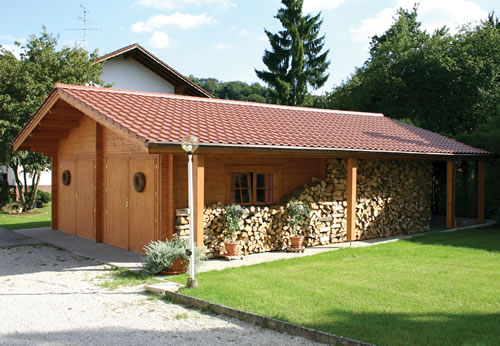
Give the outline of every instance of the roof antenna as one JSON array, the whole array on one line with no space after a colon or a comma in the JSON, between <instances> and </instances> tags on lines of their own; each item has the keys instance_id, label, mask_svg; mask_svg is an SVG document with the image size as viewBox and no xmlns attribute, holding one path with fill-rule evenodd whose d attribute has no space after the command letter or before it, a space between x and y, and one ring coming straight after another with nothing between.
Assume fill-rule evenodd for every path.
<instances>
[{"instance_id":1,"label":"roof antenna","mask_svg":"<svg viewBox=\"0 0 500 346\"><path fill-rule=\"evenodd\" d=\"M89 12L89 10L82 4L80 4L80 8L82 9L83 13L83 15L78 17L78 19L83 21L83 28L75 29L66 29L64 30L79 31L83 31L83 40L78 40L74 42L82 42L83 44L83 48L85 51L86 47L86 32L92 30L99 31L102 29L98 28L88 28L87 25L87 20L88 22L87 16Z\"/></svg>"}]
</instances>

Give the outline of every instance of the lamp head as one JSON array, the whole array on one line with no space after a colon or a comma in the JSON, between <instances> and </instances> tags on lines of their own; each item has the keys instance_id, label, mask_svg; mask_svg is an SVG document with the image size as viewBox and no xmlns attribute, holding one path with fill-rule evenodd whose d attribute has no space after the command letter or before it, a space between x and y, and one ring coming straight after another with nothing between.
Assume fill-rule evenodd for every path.
<instances>
[{"instance_id":1,"label":"lamp head","mask_svg":"<svg viewBox=\"0 0 500 346\"><path fill-rule=\"evenodd\" d=\"M197 149L199 145L199 141L197 137L191 134L187 135L182 139L181 144L182 149L188 153L194 153Z\"/></svg>"}]
</instances>

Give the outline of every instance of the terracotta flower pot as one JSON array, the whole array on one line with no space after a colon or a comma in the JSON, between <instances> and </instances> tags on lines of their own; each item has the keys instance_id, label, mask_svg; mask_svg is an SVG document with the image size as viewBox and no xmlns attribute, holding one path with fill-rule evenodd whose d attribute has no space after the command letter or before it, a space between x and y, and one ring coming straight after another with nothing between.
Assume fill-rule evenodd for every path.
<instances>
[{"instance_id":1,"label":"terracotta flower pot","mask_svg":"<svg viewBox=\"0 0 500 346\"><path fill-rule=\"evenodd\" d=\"M226 255L229 256L239 256L240 253L239 248L239 243L237 242L226 241L224 243L226 251Z\"/></svg>"},{"instance_id":2,"label":"terracotta flower pot","mask_svg":"<svg viewBox=\"0 0 500 346\"><path fill-rule=\"evenodd\" d=\"M302 245L304 238L303 236L290 236L291 248L302 248Z\"/></svg>"},{"instance_id":3,"label":"terracotta flower pot","mask_svg":"<svg viewBox=\"0 0 500 346\"><path fill-rule=\"evenodd\" d=\"M186 273L188 268L188 263L190 263L186 260L181 258L176 258L178 259L175 259L171 266L162 271L161 274L166 275L176 275L184 273Z\"/></svg>"}]
</instances>

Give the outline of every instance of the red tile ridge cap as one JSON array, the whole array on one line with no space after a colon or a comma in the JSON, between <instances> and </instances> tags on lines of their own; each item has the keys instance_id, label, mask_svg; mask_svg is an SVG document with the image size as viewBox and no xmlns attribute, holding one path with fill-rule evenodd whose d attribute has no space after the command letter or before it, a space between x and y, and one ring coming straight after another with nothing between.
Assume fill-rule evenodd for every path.
<instances>
[{"instance_id":1,"label":"red tile ridge cap","mask_svg":"<svg viewBox=\"0 0 500 346\"><path fill-rule=\"evenodd\" d=\"M384 117L384 114L378 113L365 112L341 110L325 109L305 107L282 105L270 104L245 101L208 98L184 95L170 94L151 92L140 91L121 89L107 88L92 86L85 86L59 83L55 83L55 88L93 91L102 92L133 95L153 97L175 99L181 99L195 101L223 104L228 104L250 106L266 108L281 109L298 110L310 112L317 112L335 114L367 116Z\"/></svg>"}]
</instances>

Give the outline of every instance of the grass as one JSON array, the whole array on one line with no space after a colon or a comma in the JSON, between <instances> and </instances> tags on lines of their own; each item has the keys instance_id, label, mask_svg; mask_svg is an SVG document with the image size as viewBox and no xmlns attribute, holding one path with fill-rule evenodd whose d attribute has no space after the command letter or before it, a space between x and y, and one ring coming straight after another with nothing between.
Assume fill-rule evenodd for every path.
<instances>
[{"instance_id":1,"label":"grass","mask_svg":"<svg viewBox=\"0 0 500 346\"><path fill-rule=\"evenodd\" d=\"M266 263L257 265L202 273L198 275L199 287L195 289L182 289L182 293L220 304L371 343L396 345L417 344L450 345L465 344L500 345L500 228L483 230L467 230L450 233L434 233L396 242L364 248L351 248L312 256ZM185 283L186 275L171 278L181 283Z\"/></svg>"},{"instance_id":2,"label":"grass","mask_svg":"<svg viewBox=\"0 0 500 346\"><path fill-rule=\"evenodd\" d=\"M31 211L26 213L16 214L9 214L4 211L0 211L0 228L11 229L9 230L20 229L32 228L45 227L50 227L51 223L51 203L47 203L44 207L39 209L35 209Z\"/></svg>"},{"instance_id":3,"label":"grass","mask_svg":"<svg viewBox=\"0 0 500 346\"><path fill-rule=\"evenodd\" d=\"M146 275L141 271L133 271L123 268L117 268L113 267L113 269L107 277L105 281L100 284L101 287L111 290L117 289L121 286L135 286L139 285L164 282L163 280L157 279L150 275Z\"/></svg>"}]
</instances>

